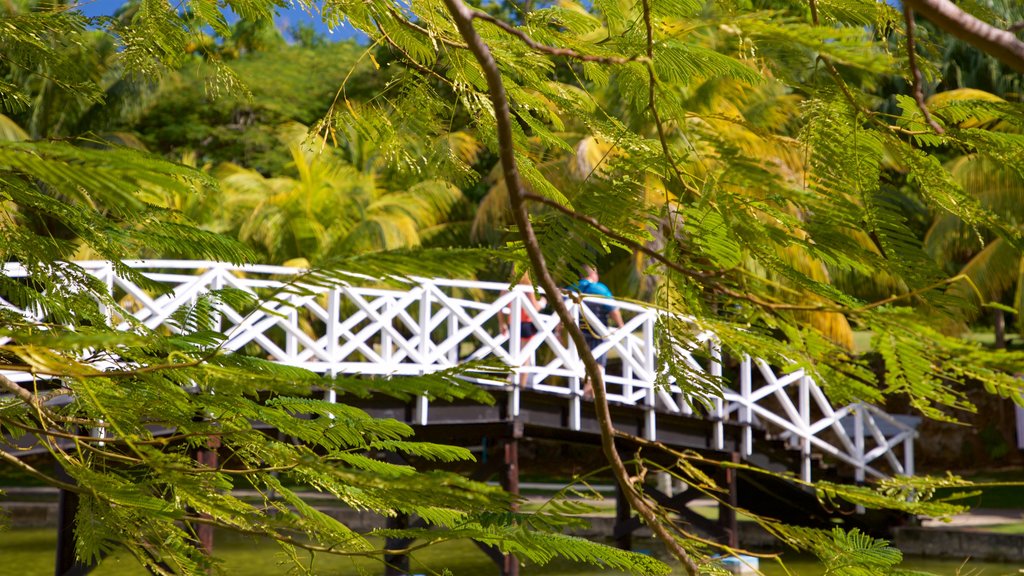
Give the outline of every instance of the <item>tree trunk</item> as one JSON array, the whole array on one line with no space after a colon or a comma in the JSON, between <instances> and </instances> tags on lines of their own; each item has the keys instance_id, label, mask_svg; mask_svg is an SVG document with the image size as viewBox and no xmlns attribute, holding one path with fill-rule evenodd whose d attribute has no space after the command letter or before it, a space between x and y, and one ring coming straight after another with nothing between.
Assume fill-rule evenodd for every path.
<instances>
[{"instance_id":1,"label":"tree trunk","mask_svg":"<svg viewBox=\"0 0 1024 576\"><path fill-rule=\"evenodd\" d=\"M994 311L994 322L995 338L994 347L998 349L1003 349L1006 347L1005 324L1005 315L1003 311L998 309Z\"/></svg>"}]
</instances>

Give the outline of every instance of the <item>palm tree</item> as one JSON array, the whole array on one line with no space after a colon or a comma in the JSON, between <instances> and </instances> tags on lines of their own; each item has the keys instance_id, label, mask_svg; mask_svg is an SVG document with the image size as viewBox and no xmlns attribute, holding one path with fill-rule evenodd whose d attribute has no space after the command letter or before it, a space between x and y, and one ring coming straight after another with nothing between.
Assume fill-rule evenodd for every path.
<instances>
[{"instance_id":1,"label":"palm tree","mask_svg":"<svg viewBox=\"0 0 1024 576\"><path fill-rule=\"evenodd\" d=\"M955 36L939 34L936 38L941 38L942 42L938 47L941 52L941 80L937 88L940 92L965 88L971 88L984 91L1011 100L1021 101L1024 97L1024 77L996 59L986 54ZM1010 29L1024 20L1024 5L1016 0L990 0L976 4L974 10L979 10L978 15L999 28ZM932 26L928 22L924 26Z\"/></svg>"},{"instance_id":2,"label":"palm tree","mask_svg":"<svg viewBox=\"0 0 1024 576\"><path fill-rule=\"evenodd\" d=\"M953 274L962 275L970 279L970 283L962 282L949 287L950 293L976 306L964 309L964 321L969 322L977 318L986 302L1005 302L1012 293L1011 306L1017 310L1024 310L1024 261L1021 251L1002 238L988 231L972 229L958 218L949 214L942 214L935 219L925 237L925 246L931 256ZM970 195L978 199L981 206L1006 218L1021 222L1024 217L1024 176L1015 168L988 156L966 155L954 159L947 163L950 173ZM1005 342L1003 312L997 309L995 313L996 345L1002 347ZM1018 330L1024 335L1024 323L1018 322Z\"/></svg>"},{"instance_id":3,"label":"palm tree","mask_svg":"<svg viewBox=\"0 0 1024 576\"><path fill-rule=\"evenodd\" d=\"M439 180L429 179L405 185L389 182L386 174L379 172L369 144L351 144L359 152L349 155L354 160L363 159L361 167L345 161L336 149L314 150L302 144L306 133L296 133L293 125L290 147L294 174L287 176L266 177L255 171L232 164L221 165L214 171L223 191L222 213L211 219L225 221L224 230L264 253L270 262L279 263L301 259L313 264L335 256L417 247L448 228L449 218L465 200L459 188Z\"/></svg>"},{"instance_id":4,"label":"palm tree","mask_svg":"<svg viewBox=\"0 0 1024 576\"><path fill-rule=\"evenodd\" d=\"M925 237L925 246L931 256L951 273L967 276L971 282L951 285L950 293L976 305L965 310L963 316L964 323L976 320L985 302L1012 302L1012 307L1018 311L1024 310L1024 264L1020 251L990 231L969 229L961 220L944 213L935 219ZM1019 74L1014 73L997 60L951 36L944 36L942 79L938 89L946 89L929 98L928 105L940 110L944 106L972 100L994 102L1024 99L1024 85ZM1024 174L1013 166L990 157L967 154L946 163L950 173L969 195L976 197L984 208L1019 222L1024 214ZM1008 27L1024 20L1024 5L1010 0L994 0L981 9L989 10L987 17ZM989 118L970 116L957 122L962 129L982 127L997 131L1018 131L1007 123L993 125ZM997 347L1005 346L1005 315L997 308L994 312L995 342ZM1018 322L1018 331L1024 335L1024 322Z\"/></svg>"}]
</instances>

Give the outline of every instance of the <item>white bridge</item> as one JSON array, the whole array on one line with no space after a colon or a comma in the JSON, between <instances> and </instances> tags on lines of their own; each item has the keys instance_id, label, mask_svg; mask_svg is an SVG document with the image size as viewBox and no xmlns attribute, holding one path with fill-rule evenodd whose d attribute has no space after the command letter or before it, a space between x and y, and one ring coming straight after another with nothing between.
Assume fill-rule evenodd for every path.
<instances>
[{"instance_id":1,"label":"white bridge","mask_svg":"<svg viewBox=\"0 0 1024 576\"><path fill-rule=\"evenodd\" d=\"M354 274L332 283L303 281L304 270L273 266L238 266L203 261L134 261L125 263L170 290L158 296L116 275L109 262L83 262L78 264L105 283L121 310L106 310L111 322L129 330L128 313L150 330L180 331L171 315L212 291L235 289L253 294L261 303L250 310L236 310L222 303L217 304L219 330L225 335L224 350L259 356L327 375L417 375L454 367L468 361L497 359L525 378L535 390L564 398L568 404L570 428L580 428L584 368L572 343L559 332L557 317L535 311L527 296L528 287L487 282L415 278L398 287ZM833 407L815 380L803 370L780 372L760 359L742 358L735 382L718 389L723 380L722 351L715 337L688 321L642 305L615 301L625 323L622 329L602 326L589 308L573 298L566 300L575 318L584 317L604 340L594 353L609 355L606 390L610 402L645 408L644 435L656 441L659 413L672 413L707 418L714 428L712 448L722 449L726 422L743 427L741 447L744 457L752 454L755 427L801 451L801 477L811 480L813 452L853 466L857 480L894 474L913 474L914 423L863 403ZM659 332L667 321L692 328L688 343L659 346ZM663 371L665 354L672 354L685 365L688 383L673 380ZM510 410L517 415L519 388L504 381L481 379L479 385L512 389ZM520 337L521 318L529 318L539 332L525 343ZM417 399L417 423L430 424L428 398ZM3 272L10 277L26 276L23 266L7 263ZM682 390L711 390L705 403ZM24 372L0 372L15 382L32 378ZM509 329L504 335L499 329L499 314L508 318ZM0 300L0 307L16 308Z\"/></svg>"}]
</instances>

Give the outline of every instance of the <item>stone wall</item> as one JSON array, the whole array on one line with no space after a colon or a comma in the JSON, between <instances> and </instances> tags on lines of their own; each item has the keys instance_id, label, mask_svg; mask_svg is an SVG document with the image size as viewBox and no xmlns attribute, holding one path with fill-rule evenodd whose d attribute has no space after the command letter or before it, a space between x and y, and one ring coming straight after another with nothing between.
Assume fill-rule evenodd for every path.
<instances>
[{"instance_id":1,"label":"stone wall","mask_svg":"<svg viewBox=\"0 0 1024 576\"><path fill-rule=\"evenodd\" d=\"M977 561L1008 562L1024 562L1024 535L949 529L902 527L896 529L893 544L906 555L923 556L950 559L971 559Z\"/></svg>"}]
</instances>

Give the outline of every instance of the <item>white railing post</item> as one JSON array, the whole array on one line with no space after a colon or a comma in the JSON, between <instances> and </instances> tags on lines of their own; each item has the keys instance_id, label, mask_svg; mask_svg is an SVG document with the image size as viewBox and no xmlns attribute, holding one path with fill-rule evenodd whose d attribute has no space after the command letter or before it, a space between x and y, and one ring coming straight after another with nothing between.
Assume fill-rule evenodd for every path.
<instances>
[{"instance_id":1,"label":"white railing post","mask_svg":"<svg viewBox=\"0 0 1024 576\"><path fill-rule=\"evenodd\" d=\"M337 356L338 352L340 317L341 310L340 301L340 289L336 286L332 286L327 293L327 315L325 332L326 344L326 352L330 365L328 373L332 380L338 376L337 364L341 361ZM337 400L336 390L332 388L326 391L325 400L334 404Z\"/></svg>"},{"instance_id":2,"label":"white railing post","mask_svg":"<svg viewBox=\"0 0 1024 576\"><path fill-rule=\"evenodd\" d=\"M645 424L644 429L645 439L652 441L657 440L657 419L655 407L656 401L656 391L653 381L645 393L644 418Z\"/></svg>"},{"instance_id":3,"label":"white railing post","mask_svg":"<svg viewBox=\"0 0 1024 576\"><path fill-rule=\"evenodd\" d=\"M753 452L751 396L752 394L752 365L753 361L749 355L744 354L743 358L740 365L740 393L741 403L739 409L739 420L742 427L742 433L741 450L744 457L750 457Z\"/></svg>"},{"instance_id":4,"label":"white railing post","mask_svg":"<svg viewBox=\"0 0 1024 576\"><path fill-rule=\"evenodd\" d=\"M285 352L289 361L296 361L298 354L298 340L296 334L300 330L298 308L289 305L287 317L291 330L286 330L285 337L286 347Z\"/></svg>"},{"instance_id":5,"label":"white railing post","mask_svg":"<svg viewBox=\"0 0 1024 576\"><path fill-rule=\"evenodd\" d=\"M229 272L225 268L211 278L210 289L214 291L224 289L225 283L222 274L228 274ZM222 316L219 308L213 312L214 321L213 326L214 331L221 331L222 327Z\"/></svg>"},{"instance_id":6,"label":"white railing post","mask_svg":"<svg viewBox=\"0 0 1024 576\"><path fill-rule=\"evenodd\" d=\"M620 342L626 351L622 360L623 372L623 393L626 398L632 397L634 390L634 383L637 379L635 375L634 364L636 346L632 340L628 337ZM645 321L642 328L643 339L639 346L644 369L646 369L648 374L654 374L649 369L650 364L649 360L649 356L653 354L652 348L646 345L648 341L647 336L647 322ZM653 386L653 379L650 379L650 385Z\"/></svg>"},{"instance_id":7,"label":"white railing post","mask_svg":"<svg viewBox=\"0 0 1024 576\"><path fill-rule=\"evenodd\" d=\"M577 431L581 430L582 410L582 389L579 371L579 353L575 345L573 338L566 334L568 358L566 365L571 369L569 379L570 413L569 424L571 430ZM580 306L571 301L567 301L574 322L578 327L580 319Z\"/></svg>"},{"instance_id":8,"label":"white railing post","mask_svg":"<svg viewBox=\"0 0 1024 576\"><path fill-rule=\"evenodd\" d=\"M799 379L798 390L799 409L801 420L800 424L801 434L800 441L801 463L801 478L806 482L810 482L812 474L811 443L809 438L810 432L810 404L809 377L805 375Z\"/></svg>"},{"instance_id":9,"label":"white railing post","mask_svg":"<svg viewBox=\"0 0 1024 576\"><path fill-rule=\"evenodd\" d=\"M865 451L864 424L864 407L858 404L854 408L854 439L856 452L855 456L856 460L855 477L855 481L858 485L862 485L865 480L865 470L866 464L864 455ZM855 509L858 514L862 514L866 511L863 505L857 505Z\"/></svg>"},{"instance_id":10,"label":"white railing post","mask_svg":"<svg viewBox=\"0 0 1024 576\"><path fill-rule=\"evenodd\" d=\"M520 381L520 374L522 362L520 358L522 350L521 341L522 343L522 325L521 316L523 308L522 302L524 295L519 289L513 291L514 297L510 303L509 326L509 348L510 356L516 365L510 366L512 377L512 381L513 388L517 388ZM515 414L518 415L518 409L516 409Z\"/></svg>"},{"instance_id":11,"label":"white railing post","mask_svg":"<svg viewBox=\"0 0 1024 576\"><path fill-rule=\"evenodd\" d=\"M725 445L724 432L724 421L726 416L724 396L720 395L714 398L713 407L712 439L711 440L712 448L718 450L724 450ZM717 350L718 357L715 356L716 350L712 348L712 360L710 367L711 376L720 380L722 374L721 356L720 350Z\"/></svg>"},{"instance_id":12,"label":"white railing post","mask_svg":"<svg viewBox=\"0 0 1024 576\"><path fill-rule=\"evenodd\" d=\"M653 441L657 440L657 425L656 402L657 394L655 377L656 371L656 356L654 332L654 322L653 315L647 314L642 326L643 344L643 367L649 376L647 380L645 424L645 435L647 439ZM629 363L623 358L623 364L629 366L629 377L626 378L627 382L633 382L632 373L632 355ZM631 398L633 394L633 385L626 384L624 397Z\"/></svg>"},{"instance_id":13,"label":"white railing post","mask_svg":"<svg viewBox=\"0 0 1024 576\"><path fill-rule=\"evenodd\" d=\"M421 293L418 318L419 343L418 350L419 358L417 363L422 366L429 356L431 342L430 338L431 296L429 283L420 281ZM424 394L416 397L415 414L414 418L417 423L424 426L428 424L429 400ZM419 373L424 375L425 371L421 369Z\"/></svg>"},{"instance_id":14,"label":"white railing post","mask_svg":"<svg viewBox=\"0 0 1024 576\"><path fill-rule=\"evenodd\" d=\"M114 294L114 273L112 264L108 262L97 272L102 275L108 296L113 300ZM109 325L112 323L112 311L104 304L100 304L100 311Z\"/></svg>"},{"instance_id":15,"label":"white railing post","mask_svg":"<svg viewBox=\"0 0 1024 576\"><path fill-rule=\"evenodd\" d=\"M509 339L509 354L514 364L510 368L511 378L509 400L509 413L515 418L519 418L521 405L520 390L521 374L523 361L520 357L522 350L522 321L523 301L525 297L524 293L517 286L512 289L513 297L509 306L509 329L508 333Z\"/></svg>"},{"instance_id":16,"label":"white railing post","mask_svg":"<svg viewBox=\"0 0 1024 576\"><path fill-rule=\"evenodd\" d=\"M864 456L865 452L864 419L863 408L860 404L854 407L854 429L855 457L856 462L855 475L855 480L859 483L863 483L865 479L865 468L866 464Z\"/></svg>"},{"instance_id":17,"label":"white railing post","mask_svg":"<svg viewBox=\"0 0 1024 576\"><path fill-rule=\"evenodd\" d=\"M380 344L380 355L386 371L390 372L394 372L396 367L393 364L392 338L389 331L385 329L383 320L380 320L379 332ZM381 316L388 318L388 322L393 322L392 309L395 303L394 298L389 296L378 296L378 298L384 298L385 304L381 308Z\"/></svg>"},{"instance_id":18,"label":"white railing post","mask_svg":"<svg viewBox=\"0 0 1024 576\"><path fill-rule=\"evenodd\" d=\"M447 316L447 333L445 336L444 340L446 340L457 333L459 328L458 316L448 311ZM461 342L457 342L449 349L447 358L451 365L455 365L459 363L460 359L460 350Z\"/></svg>"},{"instance_id":19,"label":"white railing post","mask_svg":"<svg viewBox=\"0 0 1024 576\"><path fill-rule=\"evenodd\" d=\"M104 447L106 442L102 441L107 438L107 431L104 420L100 419L97 422L98 426L90 429L89 431L89 435L94 438L101 440L95 444L99 447Z\"/></svg>"}]
</instances>

